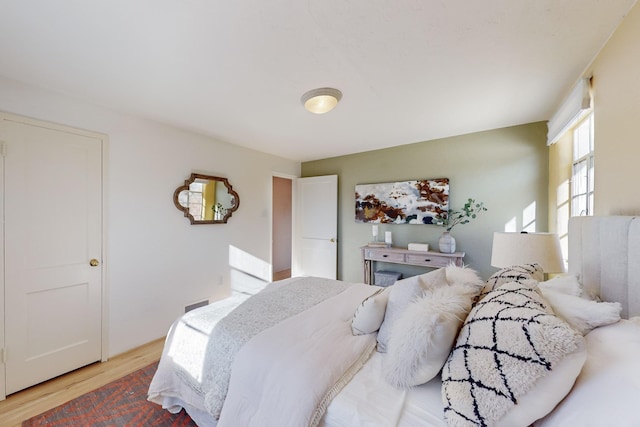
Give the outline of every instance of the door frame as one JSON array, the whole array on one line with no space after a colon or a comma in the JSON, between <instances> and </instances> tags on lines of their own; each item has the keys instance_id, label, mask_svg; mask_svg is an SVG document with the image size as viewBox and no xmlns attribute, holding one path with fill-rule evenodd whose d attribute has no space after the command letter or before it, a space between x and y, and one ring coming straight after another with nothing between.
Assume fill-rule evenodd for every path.
<instances>
[{"instance_id":1,"label":"door frame","mask_svg":"<svg viewBox=\"0 0 640 427\"><path fill-rule=\"evenodd\" d=\"M102 258L101 262L102 266L101 279L101 362L108 361L108 353L109 321L108 278L107 239L108 223L107 219L108 165L109 140L106 134L82 129L70 126L0 111L0 121L11 121L84 136L99 139L101 143L101 243ZM4 400L6 396L5 360L6 356L5 325L5 306L6 302L4 296L5 292L4 251L4 224L0 229L0 278L0 305L2 312L0 319L0 362L1 366L0 373L0 400ZM4 143L0 140L2 157L0 163L0 186L3 190L0 199L0 213L4 216L4 180L5 166Z\"/></svg>"}]
</instances>

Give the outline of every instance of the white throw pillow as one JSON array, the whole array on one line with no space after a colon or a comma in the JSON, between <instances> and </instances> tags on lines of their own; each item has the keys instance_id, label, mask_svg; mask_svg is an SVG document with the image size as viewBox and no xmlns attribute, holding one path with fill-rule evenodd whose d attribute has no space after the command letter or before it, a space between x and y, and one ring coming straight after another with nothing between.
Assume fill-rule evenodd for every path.
<instances>
[{"instance_id":1,"label":"white throw pillow","mask_svg":"<svg viewBox=\"0 0 640 427\"><path fill-rule=\"evenodd\" d=\"M408 306L392 327L386 354L383 360L383 373L387 381L392 385L399 388L407 388L428 382L438 374L447 359L463 321L471 308L472 300L476 293L474 289L461 284L456 284L449 286L439 286L427 290L423 297Z\"/></svg>"},{"instance_id":2,"label":"white throw pillow","mask_svg":"<svg viewBox=\"0 0 640 427\"><path fill-rule=\"evenodd\" d=\"M538 286L542 291L546 290L550 290L591 300L596 300L597 298L585 291L577 276L573 274L568 274L564 275L556 276L546 281L539 282Z\"/></svg>"},{"instance_id":3,"label":"white throw pillow","mask_svg":"<svg viewBox=\"0 0 640 427\"><path fill-rule=\"evenodd\" d=\"M539 282L538 286L541 290L550 289L569 295L580 296L582 295L582 287L576 275L568 275L556 276L548 280Z\"/></svg>"},{"instance_id":4,"label":"white throw pillow","mask_svg":"<svg viewBox=\"0 0 640 427\"><path fill-rule=\"evenodd\" d=\"M551 288L546 287L541 289L542 294L556 314L583 335L598 327L608 325L619 321L622 308L620 303L616 302L601 302L589 300L574 295L562 293Z\"/></svg>"},{"instance_id":5,"label":"white throw pillow","mask_svg":"<svg viewBox=\"0 0 640 427\"><path fill-rule=\"evenodd\" d=\"M377 337L377 351L384 353L387 351L387 347L393 325L409 305L416 299L422 296L427 287L434 287L447 285L445 269L441 268L419 276L414 276L400 280L390 287L390 291L383 323L380 327Z\"/></svg>"},{"instance_id":6,"label":"white throw pillow","mask_svg":"<svg viewBox=\"0 0 640 427\"><path fill-rule=\"evenodd\" d=\"M381 288L364 300L357 308L352 319L352 331L353 335L362 335L372 333L379 329L384 319L390 288Z\"/></svg>"},{"instance_id":7,"label":"white throw pillow","mask_svg":"<svg viewBox=\"0 0 640 427\"><path fill-rule=\"evenodd\" d=\"M502 419L519 421L515 425L527 425L547 414L563 397L570 390L584 360L584 354L580 351L585 339L561 319L553 314L550 308L538 292L535 280L504 284L490 292L471 310L458 336L455 346L442 370L442 395L444 404L445 418L450 425L501 425ZM531 392L536 396L544 396L544 401L539 403L540 397L528 398ZM537 384L542 384L541 391L537 391ZM561 362L569 356L568 363Z\"/></svg>"}]
</instances>

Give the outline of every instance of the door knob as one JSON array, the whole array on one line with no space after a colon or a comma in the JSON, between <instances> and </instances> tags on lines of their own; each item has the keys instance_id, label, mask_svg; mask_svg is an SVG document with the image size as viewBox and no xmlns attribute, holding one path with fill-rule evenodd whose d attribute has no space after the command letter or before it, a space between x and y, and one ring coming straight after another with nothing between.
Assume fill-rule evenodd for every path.
<instances>
[{"instance_id":1,"label":"door knob","mask_svg":"<svg viewBox=\"0 0 640 427\"><path fill-rule=\"evenodd\" d=\"M331 243L334 243L335 241L334 237L333 239L332 237L330 240Z\"/></svg>"},{"instance_id":2,"label":"door knob","mask_svg":"<svg viewBox=\"0 0 640 427\"><path fill-rule=\"evenodd\" d=\"M90 265L90 266L94 267L99 265L99 261L98 260L94 258L95 259L91 259L89 263Z\"/></svg>"}]
</instances>

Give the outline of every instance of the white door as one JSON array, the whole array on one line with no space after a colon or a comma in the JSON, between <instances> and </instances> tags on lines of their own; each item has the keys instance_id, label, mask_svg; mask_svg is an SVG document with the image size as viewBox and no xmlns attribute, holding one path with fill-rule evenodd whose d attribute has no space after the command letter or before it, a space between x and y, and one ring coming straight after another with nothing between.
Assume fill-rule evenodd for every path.
<instances>
[{"instance_id":1,"label":"white door","mask_svg":"<svg viewBox=\"0 0 640 427\"><path fill-rule=\"evenodd\" d=\"M5 392L9 394L101 359L102 347L102 138L88 133L8 115L0 115L0 140L4 144L5 272Z\"/></svg>"},{"instance_id":2,"label":"white door","mask_svg":"<svg viewBox=\"0 0 640 427\"><path fill-rule=\"evenodd\" d=\"M337 174L319 177L301 178L296 180L296 205L295 216L296 226L293 273L294 276L312 276L336 279L337 275Z\"/></svg>"}]
</instances>

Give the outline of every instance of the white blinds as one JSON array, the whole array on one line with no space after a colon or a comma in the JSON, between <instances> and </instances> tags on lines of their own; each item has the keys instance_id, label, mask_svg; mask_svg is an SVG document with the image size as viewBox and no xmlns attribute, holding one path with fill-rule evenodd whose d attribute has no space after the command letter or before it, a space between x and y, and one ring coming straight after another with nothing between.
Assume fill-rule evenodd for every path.
<instances>
[{"instance_id":1,"label":"white blinds","mask_svg":"<svg viewBox=\"0 0 640 427\"><path fill-rule=\"evenodd\" d=\"M552 145L573 125L578 121L581 117L591 106L590 78L582 78L576 84L569 95L560 106L548 123L547 145Z\"/></svg>"}]
</instances>

